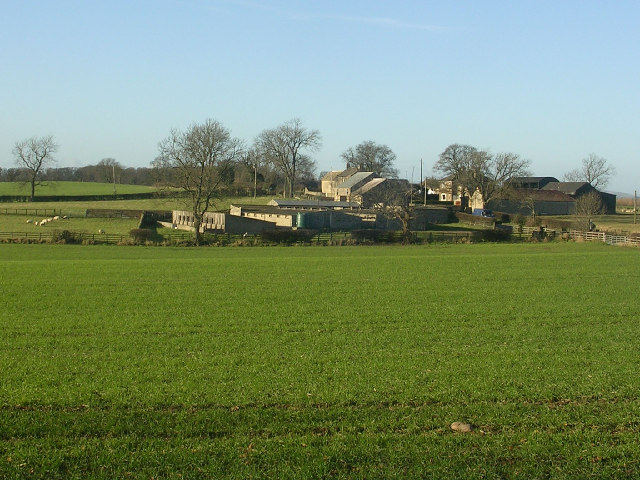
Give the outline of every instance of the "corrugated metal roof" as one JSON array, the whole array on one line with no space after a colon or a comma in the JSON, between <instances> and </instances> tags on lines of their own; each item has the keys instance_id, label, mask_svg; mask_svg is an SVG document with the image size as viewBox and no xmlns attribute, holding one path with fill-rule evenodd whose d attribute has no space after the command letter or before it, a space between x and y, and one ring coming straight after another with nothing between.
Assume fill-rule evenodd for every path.
<instances>
[{"instance_id":1,"label":"corrugated metal roof","mask_svg":"<svg viewBox=\"0 0 640 480\"><path fill-rule=\"evenodd\" d=\"M555 177L541 176L523 176L521 177L513 177L509 179L509 182L514 183L536 183L541 180L545 180L547 179L551 182L559 182Z\"/></svg>"},{"instance_id":2,"label":"corrugated metal roof","mask_svg":"<svg viewBox=\"0 0 640 480\"><path fill-rule=\"evenodd\" d=\"M575 199L565 193L556 190L534 189L519 189L518 192L523 198L530 197L537 201L544 201L567 202L575 202Z\"/></svg>"},{"instance_id":3,"label":"corrugated metal roof","mask_svg":"<svg viewBox=\"0 0 640 480\"><path fill-rule=\"evenodd\" d=\"M269 205L284 208L308 207L329 208L347 208L358 207L359 204L355 202L333 201L313 200L284 199L274 199L267 203Z\"/></svg>"},{"instance_id":4,"label":"corrugated metal roof","mask_svg":"<svg viewBox=\"0 0 640 480\"><path fill-rule=\"evenodd\" d=\"M544 186L542 190L550 190L562 192L569 195L575 195L578 190L582 188L586 185L592 188L590 184L586 182L550 182Z\"/></svg>"}]
</instances>

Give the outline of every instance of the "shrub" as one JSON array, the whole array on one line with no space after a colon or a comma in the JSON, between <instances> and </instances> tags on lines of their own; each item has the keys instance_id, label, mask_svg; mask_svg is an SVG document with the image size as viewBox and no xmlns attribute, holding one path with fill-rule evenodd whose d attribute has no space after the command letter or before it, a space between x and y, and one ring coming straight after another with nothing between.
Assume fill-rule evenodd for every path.
<instances>
[{"instance_id":1,"label":"shrub","mask_svg":"<svg viewBox=\"0 0 640 480\"><path fill-rule=\"evenodd\" d=\"M275 242L276 243L291 244L299 242L310 242L313 237L314 232L310 230L297 229L299 230L267 230L262 233L262 239L265 241Z\"/></svg>"},{"instance_id":2,"label":"shrub","mask_svg":"<svg viewBox=\"0 0 640 480\"><path fill-rule=\"evenodd\" d=\"M497 229L493 230L482 230L482 237L483 241L495 242L506 241L510 240L511 236L511 231L504 229Z\"/></svg>"},{"instance_id":3,"label":"shrub","mask_svg":"<svg viewBox=\"0 0 640 480\"><path fill-rule=\"evenodd\" d=\"M544 218L543 222L547 228L551 229L560 230L568 230L572 229L573 225L572 220L566 219L562 219Z\"/></svg>"},{"instance_id":4,"label":"shrub","mask_svg":"<svg viewBox=\"0 0 640 480\"><path fill-rule=\"evenodd\" d=\"M377 243L389 243L394 241L392 232L377 230L367 229L362 230L355 230L351 232L351 239L357 242L365 242L367 241Z\"/></svg>"},{"instance_id":5,"label":"shrub","mask_svg":"<svg viewBox=\"0 0 640 480\"><path fill-rule=\"evenodd\" d=\"M523 215L519 213L514 216L513 221L517 226L517 231L520 235L522 233L523 229L527 222L527 218Z\"/></svg>"},{"instance_id":6,"label":"shrub","mask_svg":"<svg viewBox=\"0 0 640 480\"><path fill-rule=\"evenodd\" d=\"M82 236L68 230L63 230L61 231L54 231L52 234L52 242L57 243L69 244L73 244L82 243Z\"/></svg>"},{"instance_id":7,"label":"shrub","mask_svg":"<svg viewBox=\"0 0 640 480\"><path fill-rule=\"evenodd\" d=\"M132 229L129 233L136 243L145 243L151 239L153 235L153 231L151 229L141 228L135 228L137 229Z\"/></svg>"},{"instance_id":8,"label":"shrub","mask_svg":"<svg viewBox=\"0 0 640 480\"><path fill-rule=\"evenodd\" d=\"M493 212L495 216L496 221L498 221L504 223L510 223L511 221L511 217L509 213L499 212Z\"/></svg>"}]
</instances>

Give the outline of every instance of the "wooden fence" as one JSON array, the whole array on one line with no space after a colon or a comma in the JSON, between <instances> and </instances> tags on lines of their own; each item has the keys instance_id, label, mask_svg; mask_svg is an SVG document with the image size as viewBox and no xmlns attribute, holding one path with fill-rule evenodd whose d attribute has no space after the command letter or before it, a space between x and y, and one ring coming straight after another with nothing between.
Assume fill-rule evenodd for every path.
<instances>
[{"instance_id":1,"label":"wooden fence","mask_svg":"<svg viewBox=\"0 0 640 480\"><path fill-rule=\"evenodd\" d=\"M589 232L571 231L567 233L568 237L574 239L579 239L585 241L597 241L613 245L621 244L638 246L640 243L640 237L620 235L612 235L605 232Z\"/></svg>"}]
</instances>

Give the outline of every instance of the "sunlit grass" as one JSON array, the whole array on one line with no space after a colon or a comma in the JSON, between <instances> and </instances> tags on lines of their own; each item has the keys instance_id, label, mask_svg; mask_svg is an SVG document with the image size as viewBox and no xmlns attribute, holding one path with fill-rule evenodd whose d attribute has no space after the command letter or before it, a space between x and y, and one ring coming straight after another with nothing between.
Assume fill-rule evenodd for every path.
<instances>
[{"instance_id":1,"label":"sunlit grass","mask_svg":"<svg viewBox=\"0 0 640 480\"><path fill-rule=\"evenodd\" d=\"M154 210L189 210L190 206L185 198L160 198L132 200L83 201L61 202L25 202L21 203L11 202L0 202L0 215L5 214L5 209L14 214L17 208L20 214L25 209L32 211L36 209L56 209L65 214L76 216L84 216L87 209ZM231 204L249 204L266 205L273 197L249 197L225 197L215 200L212 210L227 210Z\"/></svg>"},{"instance_id":2,"label":"sunlit grass","mask_svg":"<svg viewBox=\"0 0 640 480\"><path fill-rule=\"evenodd\" d=\"M640 304L636 297L640 263L637 250L599 245L555 243L551 244L384 247L161 248L0 245L0 283L4 304L0 312L0 371L0 475L50 477L81 476L148 478L181 474L186 476L299 478L514 477L630 477L640 474L638 347ZM466 435L452 433L448 425L459 419L479 425L476 432Z\"/></svg>"},{"instance_id":3,"label":"sunlit grass","mask_svg":"<svg viewBox=\"0 0 640 480\"><path fill-rule=\"evenodd\" d=\"M110 183L88 182L58 181L43 181L36 185L36 195L47 196L65 196L88 195L110 195L114 194L114 184ZM4 195L19 196L19 195L30 196L31 192L31 184L28 182L0 182L0 196ZM115 184L115 193L121 194L156 192L158 188L142 185Z\"/></svg>"}]
</instances>

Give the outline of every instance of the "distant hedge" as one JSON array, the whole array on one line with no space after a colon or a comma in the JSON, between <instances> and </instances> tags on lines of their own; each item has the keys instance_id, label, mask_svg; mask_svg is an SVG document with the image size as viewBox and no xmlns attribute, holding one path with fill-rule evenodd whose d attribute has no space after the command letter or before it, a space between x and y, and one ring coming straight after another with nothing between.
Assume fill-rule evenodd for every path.
<instances>
[{"instance_id":1,"label":"distant hedge","mask_svg":"<svg viewBox=\"0 0 640 480\"><path fill-rule=\"evenodd\" d=\"M183 196L182 192L161 192L145 192L126 194L119 194L115 195L111 194L95 195L59 195L35 196L34 202L58 202L81 201L98 201L121 200L126 200L149 199L161 197L165 198ZM0 202L31 202L30 196L18 195L0 195Z\"/></svg>"}]
</instances>

